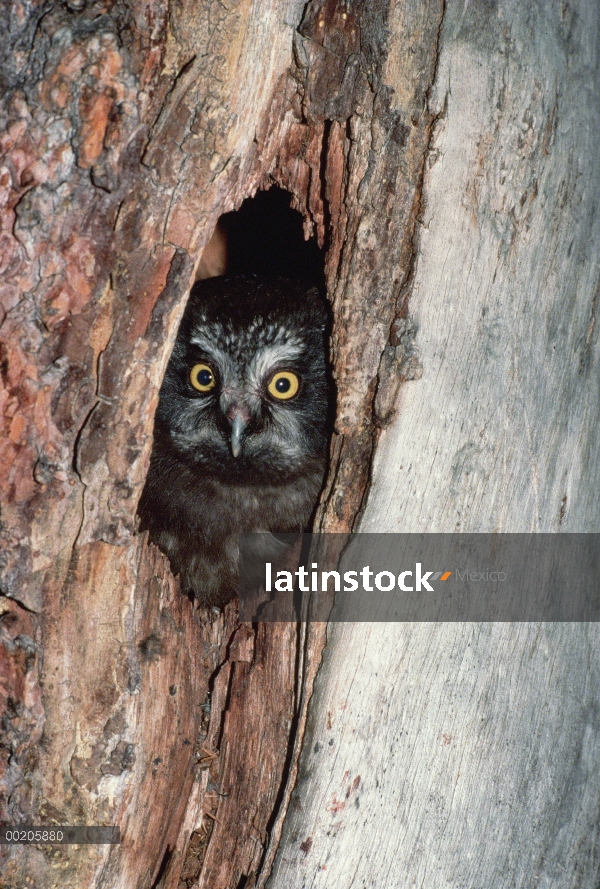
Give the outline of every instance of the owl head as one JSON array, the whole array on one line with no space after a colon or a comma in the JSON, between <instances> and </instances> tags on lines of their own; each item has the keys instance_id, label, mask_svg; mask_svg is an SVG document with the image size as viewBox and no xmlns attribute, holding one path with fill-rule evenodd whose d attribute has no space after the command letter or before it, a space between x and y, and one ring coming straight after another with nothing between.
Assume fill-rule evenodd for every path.
<instances>
[{"instance_id":1,"label":"owl head","mask_svg":"<svg viewBox=\"0 0 600 889\"><path fill-rule=\"evenodd\" d=\"M162 387L155 423L155 437L167 443L185 463L227 483L266 485L303 476L312 465L322 467L327 443L329 391L325 346L326 312L317 289L309 289L300 282L278 279L264 281L248 276L214 278L198 282L191 291Z\"/></svg>"}]
</instances>

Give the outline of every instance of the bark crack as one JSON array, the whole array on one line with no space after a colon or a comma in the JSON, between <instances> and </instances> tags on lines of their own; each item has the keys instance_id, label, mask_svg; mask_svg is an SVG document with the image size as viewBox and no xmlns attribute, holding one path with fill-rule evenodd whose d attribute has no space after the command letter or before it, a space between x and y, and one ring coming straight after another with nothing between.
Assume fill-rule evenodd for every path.
<instances>
[{"instance_id":1,"label":"bark crack","mask_svg":"<svg viewBox=\"0 0 600 889\"><path fill-rule=\"evenodd\" d=\"M150 127L145 144L142 148L140 162L141 166L153 166L147 163L149 153L159 129L167 129L167 118L174 110L194 81L192 75L196 73L197 56L193 55L180 69L175 76L172 84L166 94L153 123Z\"/></svg>"},{"instance_id":2,"label":"bark crack","mask_svg":"<svg viewBox=\"0 0 600 889\"><path fill-rule=\"evenodd\" d=\"M446 4L447 0L441 0L442 5L440 19L437 32L434 55L434 63L433 72L430 89L435 83L437 79L440 59L442 50L442 33L446 11Z\"/></svg>"},{"instance_id":3,"label":"bark crack","mask_svg":"<svg viewBox=\"0 0 600 889\"><path fill-rule=\"evenodd\" d=\"M438 122L446 116L448 98L446 94L443 107L438 113L431 116L426 129L426 146L422 155L413 204L407 228L410 232L410 253L405 274L398 285L399 294L396 303L396 310L389 327L386 346L381 356L372 403L371 419L372 427L372 439L368 462L367 479L353 525L353 530L359 527L366 508L372 484L375 453L381 430L392 422L396 414L396 405L399 391L403 382L421 378L422 368L416 337L418 329L410 319L408 304L416 273L420 235L419 226L422 220L426 163L432 152L432 146ZM441 52L442 32L446 8L446 0L442 0L442 8L436 36L432 76L426 92L428 106L438 74Z\"/></svg>"}]
</instances>

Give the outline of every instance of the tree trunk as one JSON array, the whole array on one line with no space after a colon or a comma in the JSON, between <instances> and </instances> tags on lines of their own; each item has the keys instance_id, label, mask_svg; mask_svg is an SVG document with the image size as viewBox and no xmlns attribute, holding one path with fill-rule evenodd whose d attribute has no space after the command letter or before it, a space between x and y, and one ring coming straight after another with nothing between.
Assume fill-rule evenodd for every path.
<instances>
[{"instance_id":1,"label":"tree trunk","mask_svg":"<svg viewBox=\"0 0 600 889\"><path fill-rule=\"evenodd\" d=\"M600 14L597 3L449 3L445 7L437 69L428 107L438 117L429 148L415 248L418 256L409 299L422 356L423 377L402 387L396 418L380 435L361 532L600 532L600 505L598 296L600 127ZM597 888L599 884L598 805L600 790L600 629L598 624L333 624L311 706L294 799L287 816L269 889L424 886Z\"/></svg>"},{"instance_id":2,"label":"tree trunk","mask_svg":"<svg viewBox=\"0 0 600 889\"><path fill-rule=\"evenodd\" d=\"M234 604L219 616L195 608L181 593L165 559L136 533L136 508L148 463L157 394L187 295L218 217L273 183L287 189L325 253L337 405L331 467L315 526L324 530L432 531L599 530L597 268L598 13L592 4L417 0L327 0L129 1L14 3L3 24L0 260L2 309L2 576L1 665L3 823L120 824L120 846L1 847L1 885L51 887L251 889L313 885L578 885L595 889L599 735L595 625L337 626L277 624L239 625ZM418 323L423 375L413 338ZM495 841L480 844L483 824ZM326 641L315 697L310 699Z\"/></svg>"}]
</instances>

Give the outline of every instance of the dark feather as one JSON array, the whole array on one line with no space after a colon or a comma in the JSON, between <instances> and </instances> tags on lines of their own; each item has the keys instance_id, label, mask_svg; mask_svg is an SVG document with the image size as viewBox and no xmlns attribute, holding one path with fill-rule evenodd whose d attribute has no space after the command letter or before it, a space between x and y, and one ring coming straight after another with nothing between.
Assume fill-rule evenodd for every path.
<instances>
[{"instance_id":1,"label":"dark feather","mask_svg":"<svg viewBox=\"0 0 600 889\"><path fill-rule=\"evenodd\" d=\"M298 282L279 279L264 282L248 275L199 281L192 289L160 393L150 467L139 507L142 530L169 556L174 573L181 574L182 587L206 604L223 605L238 593L238 535L242 532L292 533L306 530L322 485L326 463L330 388L326 360L326 311L318 291ZM287 401L271 397L267 387L275 371L291 372L300 380L297 394ZM211 367L217 384L208 392L198 392L190 382L190 369L201 362ZM239 454L232 446L232 416L243 415Z\"/></svg>"}]
</instances>

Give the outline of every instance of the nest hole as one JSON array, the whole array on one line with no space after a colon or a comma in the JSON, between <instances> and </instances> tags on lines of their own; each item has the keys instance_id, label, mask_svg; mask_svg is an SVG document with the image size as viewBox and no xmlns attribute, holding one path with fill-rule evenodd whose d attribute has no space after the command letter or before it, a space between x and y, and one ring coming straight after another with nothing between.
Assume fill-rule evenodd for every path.
<instances>
[{"instance_id":1,"label":"nest hole","mask_svg":"<svg viewBox=\"0 0 600 889\"><path fill-rule=\"evenodd\" d=\"M181 588L204 605L222 608L239 590L237 543L239 533L266 531L268 552L289 546L278 537L310 530L325 479L335 399L327 353L330 313L325 291L324 256L315 239L305 239L302 214L290 207L292 195L276 186L245 201L239 210L221 216L211 240L204 250L164 378L155 417L153 448L145 486L139 503L140 527L170 560L173 573L181 576Z\"/></svg>"},{"instance_id":2,"label":"nest hole","mask_svg":"<svg viewBox=\"0 0 600 889\"><path fill-rule=\"evenodd\" d=\"M245 200L239 210L230 212L221 216L214 233L203 253L197 277L202 279L218 275L254 274L261 278L281 277L304 281L309 285L317 286L321 293L325 294L324 254L314 238L304 239L302 214L291 208L291 194L275 185L267 191L258 192L256 196Z\"/></svg>"}]
</instances>

